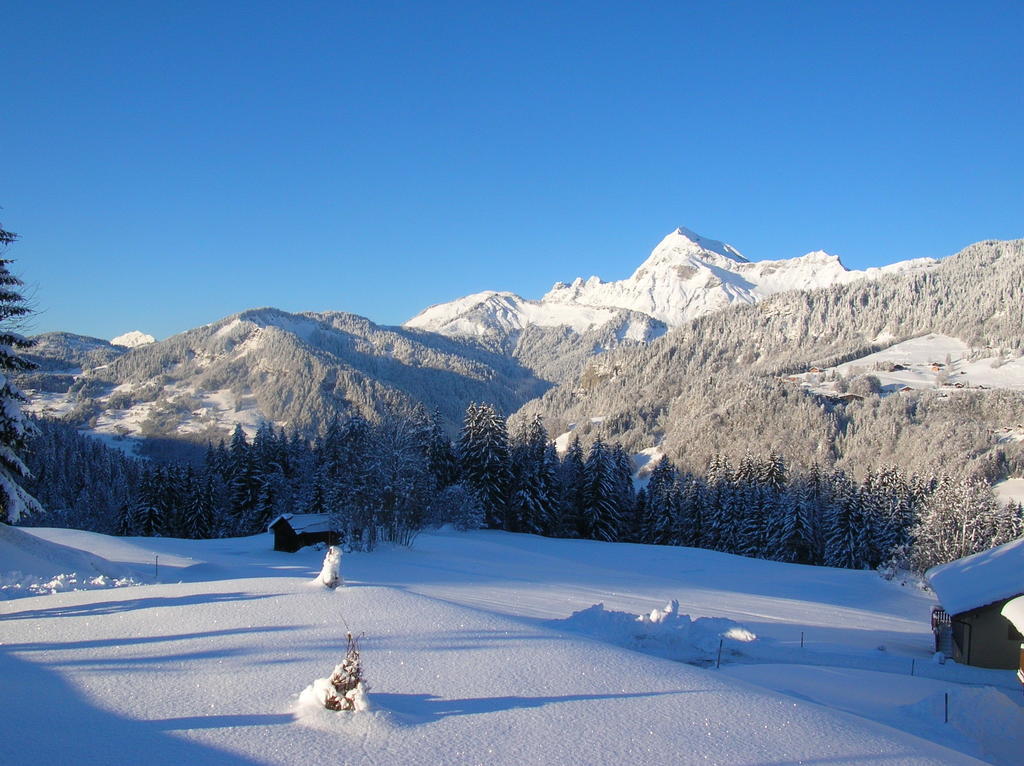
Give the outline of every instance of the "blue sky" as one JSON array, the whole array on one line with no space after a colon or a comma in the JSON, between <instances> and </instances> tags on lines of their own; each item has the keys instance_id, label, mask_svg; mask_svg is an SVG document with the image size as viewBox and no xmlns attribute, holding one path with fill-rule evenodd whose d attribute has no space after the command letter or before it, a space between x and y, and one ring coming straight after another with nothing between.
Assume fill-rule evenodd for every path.
<instances>
[{"instance_id":1,"label":"blue sky","mask_svg":"<svg viewBox=\"0 0 1024 766\"><path fill-rule=\"evenodd\" d=\"M979 239L1024 237L1023 3L674 2L670 3L278 2L69 3L16 1L5 5L0 65L5 84L0 112L0 223L22 237L6 254L35 292L37 332L62 329L106 338L134 328L164 337L250 307L352 311L384 324L400 323L428 305L485 289L506 289L536 299L555 281L594 274L613 280L629 275L663 235L678 225L730 243L754 261L828 249L854 269L913 257L947 255Z\"/></svg>"}]
</instances>

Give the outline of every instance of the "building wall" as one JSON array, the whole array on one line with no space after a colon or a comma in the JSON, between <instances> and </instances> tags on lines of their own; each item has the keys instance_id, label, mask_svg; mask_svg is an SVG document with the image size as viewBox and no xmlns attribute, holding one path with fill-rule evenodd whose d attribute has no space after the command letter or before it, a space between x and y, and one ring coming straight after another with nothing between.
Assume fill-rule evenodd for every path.
<instances>
[{"instance_id":1,"label":"building wall","mask_svg":"<svg viewBox=\"0 0 1024 766\"><path fill-rule=\"evenodd\" d=\"M1017 669L1020 659L1020 638L1013 635L1011 623L999 613L1006 600L969 612L953 616L954 633L962 650L958 661L981 667L1004 669Z\"/></svg>"}]
</instances>

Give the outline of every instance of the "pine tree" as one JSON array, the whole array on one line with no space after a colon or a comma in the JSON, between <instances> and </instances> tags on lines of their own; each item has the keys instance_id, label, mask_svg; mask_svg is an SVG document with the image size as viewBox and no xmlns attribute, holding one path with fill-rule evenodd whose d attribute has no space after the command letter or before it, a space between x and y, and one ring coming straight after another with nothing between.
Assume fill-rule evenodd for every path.
<instances>
[{"instance_id":1,"label":"pine tree","mask_svg":"<svg viewBox=\"0 0 1024 766\"><path fill-rule=\"evenodd\" d=\"M761 557L765 551L769 502L768 485L761 483L759 467L752 454L748 450L741 461L736 474L736 490L741 514L737 540L733 552L750 557Z\"/></svg>"},{"instance_id":2,"label":"pine tree","mask_svg":"<svg viewBox=\"0 0 1024 766\"><path fill-rule=\"evenodd\" d=\"M428 424L425 451L429 468L434 477L437 488L441 490L457 482L459 478L458 463L453 445L442 427L440 413L435 411Z\"/></svg>"},{"instance_id":3,"label":"pine tree","mask_svg":"<svg viewBox=\"0 0 1024 766\"><path fill-rule=\"evenodd\" d=\"M510 468L510 450L506 422L491 405L471 403L467 409L457 449L463 481L476 495L484 511L488 527L506 529L512 524L508 516L511 475Z\"/></svg>"},{"instance_id":4,"label":"pine tree","mask_svg":"<svg viewBox=\"0 0 1024 766\"><path fill-rule=\"evenodd\" d=\"M644 543L666 545L674 543L679 511L677 483L677 471L667 456L662 456L650 475L646 490L647 496L647 514L640 532L640 541Z\"/></svg>"},{"instance_id":5,"label":"pine tree","mask_svg":"<svg viewBox=\"0 0 1024 766\"><path fill-rule=\"evenodd\" d=\"M559 478L561 501L560 521L557 525L559 536L570 537L583 537L585 525L583 514L584 495L586 478L583 451L578 437L574 437L561 460L559 471Z\"/></svg>"},{"instance_id":6,"label":"pine tree","mask_svg":"<svg viewBox=\"0 0 1024 766\"><path fill-rule=\"evenodd\" d=\"M708 467L707 477L700 500L701 512L704 521L699 546L710 549L731 552L735 538L734 530L738 516L734 507L734 484L733 473L727 458L717 453L711 457Z\"/></svg>"},{"instance_id":7,"label":"pine tree","mask_svg":"<svg viewBox=\"0 0 1024 766\"><path fill-rule=\"evenodd\" d=\"M554 474L550 459L547 434L538 416L516 433L511 446L511 494L509 515L511 522L509 530L540 534L550 529L556 512Z\"/></svg>"},{"instance_id":8,"label":"pine tree","mask_svg":"<svg viewBox=\"0 0 1024 766\"><path fill-rule=\"evenodd\" d=\"M130 510L130 520L124 526L130 535L151 537L163 534L163 522L157 473L154 469L143 473L136 491L134 500Z\"/></svg>"},{"instance_id":9,"label":"pine tree","mask_svg":"<svg viewBox=\"0 0 1024 766\"><path fill-rule=\"evenodd\" d=\"M191 539L205 539L213 536L214 528L215 504L214 478L209 470L205 470L200 474L194 477L194 482L190 490L189 497L182 516L182 531L185 536Z\"/></svg>"},{"instance_id":10,"label":"pine tree","mask_svg":"<svg viewBox=\"0 0 1024 766\"><path fill-rule=\"evenodd\" d=\"M235 428L229 450L228 502L231 519L229 535L249 535L261 530L254 528L251 524L258 501L261 484L261 468L241 426Z\"/></svg>"},{"instance_id":11,"label":"pine tree","mask_svg":"<svg viewBox=\"0 0 1024 766\"><path fill-rule=\"evenodd\" d=\"M31 312L18 290L22 284L21 280L11 274L8 268L12 261L0 257L0 521L14 523L26 515L43 512L41 505L18 482L32 477L21 456L27 440L35 432L32 423L22 411L20 406L28 400L14 383L11 377L34 367L31 363L19 356L18 352L31 346L31 342L15 331L19 321ZM0 256L17 239L16 235L0 227Z\"/></svg>"},{"instance_id":12,"label":"pine tree","mask_svg":"<svg viewBox=\"0 0 1024 766\"><path fill-rule=\"evenodd\" d=\"M857 536L857 525L859 518L857 507L857 491L847 475L841 471L837 471L830 477L829 502L825 522L825 538L824 561L826 566L846 568L859 568Z\"/></svg>"},{"instance_id":13,"label":"pine tree","mask_svg":"<svg viewBox=\"0 0 1024 766\"><path fill-rule=\"evenodd\" d=\"M583 537L610 542L617 540L622 521L617 495L614 462L602 439L598 437L591 446L585 465L585 478L583 504Z\"/></svg>"}]
</instances>

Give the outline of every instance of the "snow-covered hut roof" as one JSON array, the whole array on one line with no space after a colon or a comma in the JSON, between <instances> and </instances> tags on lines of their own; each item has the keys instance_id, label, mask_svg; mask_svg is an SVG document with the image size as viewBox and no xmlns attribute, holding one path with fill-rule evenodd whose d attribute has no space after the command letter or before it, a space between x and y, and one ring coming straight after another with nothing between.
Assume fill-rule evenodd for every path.
<instances>
[{"instance_id":1,"label":"snow-covered hut roof","mask_svg":"<svg viewBox=\"0 0 1024 766\"><path fill-rule=\"evenodd\" d=\"M331 531L331 516L328 514L295 514L287 513L279 516L270 522L267 527L268 531L272 531L274 526L281 520L286 520L296 534L307 533L326 532Z\"/></svg>"},{"instance_id":2,"label":"snow-covered hut roof","mask_svg":"<svg viewBox=\"0 0 1024 766\"><path fill-rule=\"evenodd\" d=\"M1024 594L1024 538L928 570L925 575L944 609L951 615L966 612L1005 599Z\"/></svg>"},{"instance_id":3,"label":"snow-covered hut roof","mask_svg":"<svg viewBox=\"0 0 1024 766\"><path fill-rule=\"evenodd\" d=\"M1001 612L1003 616L1012 622L1018 632L1024 635L1024 595L1011 600L1005 604Z\"/></svg>"}]
</instances>

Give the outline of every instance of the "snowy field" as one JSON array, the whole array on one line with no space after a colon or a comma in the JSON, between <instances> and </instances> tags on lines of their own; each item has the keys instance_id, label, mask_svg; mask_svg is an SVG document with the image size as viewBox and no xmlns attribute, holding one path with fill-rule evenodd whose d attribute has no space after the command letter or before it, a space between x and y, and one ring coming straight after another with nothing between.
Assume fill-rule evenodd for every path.
<instances>
[{"instance_id":1,"label":"snowy field","mask_svg":"<svg viewBox=\"0 0 1024 766\"><path fill-rule=\"evenodd\" d=\"M979 670L931 660L930 597L913 584L884 581L873 573L779 564L690 549L548 539L497 532L421 534L413 546L344 556L345 587L332 591L313 584L324 554L310 549L294 554L273 552L270 537L207 541L107 537L79 531L6 529L0 540L0 571L0 596L0 675L9 703L0 721L5 765L52 763L101 764L692 764L1021 763L1024 698L1012 672ZM299 703L300 692L342 659L346 629L360 635L371 711L339 714Z\"/></svg>"}]
</instances>

